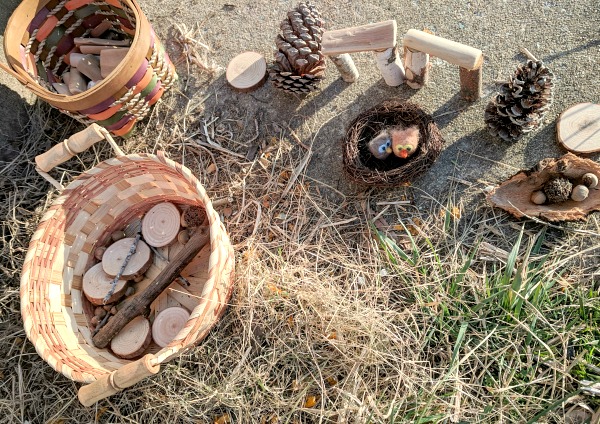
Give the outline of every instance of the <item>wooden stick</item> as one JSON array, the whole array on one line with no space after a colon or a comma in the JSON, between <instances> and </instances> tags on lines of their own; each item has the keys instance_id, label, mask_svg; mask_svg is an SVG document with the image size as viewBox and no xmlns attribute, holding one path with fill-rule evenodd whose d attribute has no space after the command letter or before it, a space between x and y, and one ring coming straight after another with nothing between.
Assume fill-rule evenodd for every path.
<instances>
[{"instance_id":1,"label":"wooden stick","mask_svg":"<svg viewBox=\"0 0 600 424\"><path fill-rule=\"evenodd\" d=\"M400 86L404 81L405 77L404 68L398 53L397 45L396 47L389 48L383 51L379 51L375 52L377 65L387 85L392 86Z\"/></svg>"},{"instance_id":2,"label":"wooden stick","mask_svg":"<svg viewBox=\"0 0 600 424\"><path fill-rule=\"evenodd\" d=\"M354 27L324 32L321 43L322 53L327 56L335 56L347 53L384 50L395 47L397 40L397 25L395 20L390 20L381 22Z\"/></svg>"},{"instance_id":3,"label":"wooden stick","mask_svg":"<svg viewBox=\"0 0 600 424\"><path fill-rule=\"evenodd\" d=\"M356 81L359 77L359 73L350 55L346 53L338 55L330 55L329 57L332 61L340 73L341 77L345 82L352 83Z\"/></svg>"},{"instance_id":4,"label":"wooden stick","mask_svg":"<svg viewBox=\"0 0 600 424\"><path fill-rule=\"evenodd\" d=\"M209 242L210 235L208 227L203 227L198 229L181 251L160 273L154 281L141 293L125 305L93 338L94 345L99 348L105 348L113 337L129 322L137 316L142 315L147 308L162 291L166 289L185 267L196 255L203 246Z\"/></svg>"},{"instance_id":5,"label":"wooden stick","mask_svg":"<svg viewBox=\"0 0 600 424\"><path fill-rule=\"evenodd\" d=\"M424 52L415 51L404 46L404 61L406 77L406 84L413 89L419 89L428 83L429 76L429 70L430 66L428 53Z\"/></svg>"},{"instance_id":6,"label":"wooden stick","mask_svg":"<svg viewBox=\"0 0 600 424\"><path fill-rule=\"evenodd\" d=\"M410 29L403 38L403 46L412 50L428 53L430 55L435 56L448 62L459 66L468 70L473 70L481 67L483 63L483 54L481 50L418 30Z\"/></svg>"},{"instance_id":7,"label":"wooden stick","mask_svg":"<svg viewBox=\"0 0 600 424\"><path fill-rule=\"evenodd\" d=\"M482 89L482 67L475 69L471 70L461 67L459 71L460 75L460 94L462 98L468 101L475 101L481 97Z\"/></svg>"}]
</instances>

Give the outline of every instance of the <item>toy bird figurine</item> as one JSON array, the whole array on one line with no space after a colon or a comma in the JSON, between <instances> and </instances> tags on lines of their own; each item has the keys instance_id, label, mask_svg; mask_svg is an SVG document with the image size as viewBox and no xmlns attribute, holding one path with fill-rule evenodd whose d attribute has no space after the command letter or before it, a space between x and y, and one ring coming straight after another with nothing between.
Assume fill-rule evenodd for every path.
<instances>
[{"instance_id":1,"label":"toy bird figurine","mask_svg":"<svg viewBox=\"0 0 600 424\"><path fill-rule=\"evenodd\" d=\"M376 158L382 160L386 159L392 152L392 140L390 135L387 130L382 130L379 134L368 143L368 148L372 155Z\"/></svg>"},{"instance_id":2,"label":"toy bird figurine","mask_svg":"<svg viewBox=\"0 0 600 424\"><path fill-rule=\"evenodd\" d=\"M412 126L404 128L395 127L390 129L389 132L391 134L392 144L392 151L398 158L406 159L415 153L418 147L420 134L418 126L412 124Z\"/></svg>"}]
</instances>

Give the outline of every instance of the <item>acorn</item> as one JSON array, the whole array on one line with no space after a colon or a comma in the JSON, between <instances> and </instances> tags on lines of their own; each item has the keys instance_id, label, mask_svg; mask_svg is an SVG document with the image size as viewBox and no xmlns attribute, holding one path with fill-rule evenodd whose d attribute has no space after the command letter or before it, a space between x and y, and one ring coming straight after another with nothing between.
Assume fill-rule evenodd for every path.
<instances>
[{"instance_id":1,"label":"acorn","mask_svg":"<svg viewBox=\"0 0 600 424\"><path fill-rule=\"evenodd\" d=\"M124 231L116 231L111 234L111 238L113 242L115 242L125 238L125 234Z\"/></svg>"},{"instance_id":2,"label":"acorn","mask_svg":"<svg viewBox=\"0 0 600 424\"><path fill-rule=\"evenodd\" d=\"M553 179L546 182L543 188L543 191L546 196L549 203L561 203L568 200L572 191L573 185L567 178L563 177L557 177Z\"/></svg>"},{"instance_id":3,"label":"acorn","mask_svg":"<svg viewBox=\"0 0 600 424\"><path fill-rule=\"evenodd\" d=\"M588 197L589 193L589 188L585 185L577 185L577 186L573 188L571 195L571 199L575 201L580 202L584 200Z\"/></svg>"},{"instance_id":4,"label":"acorn","mask_svg":"<svg viewBox=\"0 0 600 424\"><path fill-rule=\"evenodd\" d=\"M94 315L96 316L100 319L104 318L105 315L106 317L107 312L103 307L99 306L95 308Z\"/></svg>"},{"instance_id":5,"label":"acorn","mask_svg":"<svg viewBox=\"0 0 600 424\"><path fill-rule=\"evenodd\" d=\"M94 256L96 259L101 261L103 255L106 250L106 247L101 246L101 247L96 248L94 252Z\"/></svg>"},{"instance_id":6,"label":"acorn","mask_svg":"<svg viewBox=\"0 0 600 424\"><path fill-rule=\"evenodd\" d=\"M541 191L534 191L531 196L531 201L535 204L540 205L545 203L547 199L547 198L543 191L539 190Z\"/></svg>"},{"instance_id":7,"label":"acorn","mask_svg":"<svg viewBox=\"0 0 600 424\"><path fill-rule=\"evenodd\" d=\"M587 173L583 175L582 179L582 183L589 188L595 188L598 184L598 178L595 174L591 173Z\"/></svg>"}]
</instances>

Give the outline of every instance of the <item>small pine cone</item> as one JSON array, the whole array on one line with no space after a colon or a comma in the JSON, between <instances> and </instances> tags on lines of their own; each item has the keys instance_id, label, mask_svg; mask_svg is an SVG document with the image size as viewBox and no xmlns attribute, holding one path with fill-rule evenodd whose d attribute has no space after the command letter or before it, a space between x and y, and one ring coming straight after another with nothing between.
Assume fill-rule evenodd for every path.
<instances>
[{"instance_id":1,"label":"small pine cone","mask_svg":"<svg viewBox=\"0 0 600 424\"><path fill-rule=\"evenodd\" d=\"M561 203L568 200L570 198L573 187L573 185L567 178L563 177L557 177L545 183L543 190L546 196L549 203Z\"/></svg>"},{"instance_id":2,"label":"small pine cone","mask_svg":"<svg viewBox=\"0 0 600 424\"><path fill-rule=\"evenodd\" d=\"M275 62L269 71L271 81L276 87L286 91L300 93L307 93L315 90L319 82L323 79L326 65L325 57L321 51L321 38L324 30L323 25L324 23L316 7L309 2L301 2L295 9L289 12L287 18L280 23L281 33L277 36L276 43L278 50L275 54Z\"/></svg>"},{"instance_id":3,"label":"small pine cone","mask_svg":"<svg viewBox=\"0 0 600 424\"><path fill-rule=\"evenodd\" d=\"M506 141L515 142L523 135L539 127L552 102L553 74L545 67L541 61L534 61L530 60L524 65L519 66L509 81L500 86L499 92L491 102L486 106L484 119L491 134L499 137Z\"/></svg>"}]
</instances>

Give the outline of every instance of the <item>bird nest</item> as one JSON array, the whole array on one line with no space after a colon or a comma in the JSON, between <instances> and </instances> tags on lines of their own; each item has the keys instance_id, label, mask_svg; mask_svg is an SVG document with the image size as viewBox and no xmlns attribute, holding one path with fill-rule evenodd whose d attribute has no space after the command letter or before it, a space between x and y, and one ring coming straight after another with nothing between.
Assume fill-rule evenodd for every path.
<instances>
[{"instance_id":1,"label":"bird nest","mask_svg":"<svg viewBox=\"0 0 600 424\"><path fill-rule=\"evenodd\" d=\"M444 141L440 132L432 117L415 104L394 100L388 100L362 113L350 124L344 139L344 155L343 160L344 168L351 178L358 182L370 185L389 186L410 182L417 176L429 168L439 155L442 149ZM401 159L393 154L382 160L375 158L368 149L368 143L383 129L393 126L407 127L413 125L418 126L420 134L419 146L414 154L406 159Z\"/></svg>"}]
</instances>

